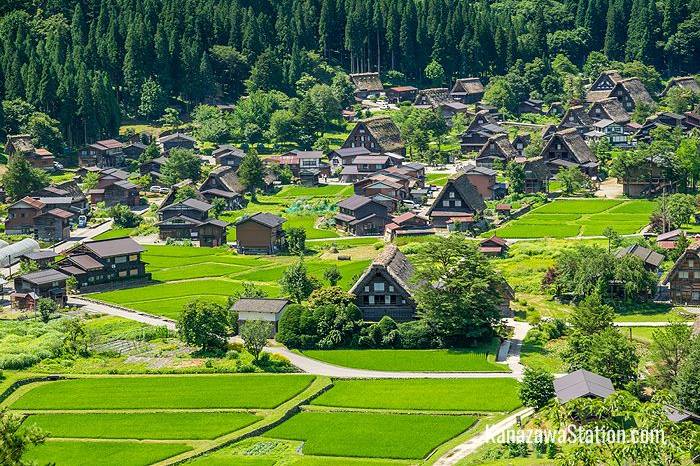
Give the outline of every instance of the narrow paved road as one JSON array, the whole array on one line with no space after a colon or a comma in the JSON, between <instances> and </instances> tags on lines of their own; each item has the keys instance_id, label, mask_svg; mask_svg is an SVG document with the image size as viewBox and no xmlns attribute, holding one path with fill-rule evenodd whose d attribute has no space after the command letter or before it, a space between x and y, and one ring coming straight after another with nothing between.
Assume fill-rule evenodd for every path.
<instances>
[{"instance_id":1,"label":"narrow paved road","mask_svg":"<svg viewBox=\"0 0 700 466\"><path fill-rule=\"evenodd\" d=\"M97 227L77 229L71 232L71 236L69 240L54 247L54 252L61 253L79 244L111 229L113 222L111 219Z\"/></svg>"},{"instance_id":2,"label":"narrow paved road","mask_svg":"<svg viewBox=\"0 0 700 466\"><path fill-rule=\"evenodd\" d=\"M519 362L521 344L512 344L507 361L507 367L514 371L512 372L399 372L358 369L343 367L330 364L298 354L283 347L266 347L265 351L272 354L279 354L289 359L291 363L304 372L315 375L342 378L502 378L520 378L522 374L522 367ZM171 330L175 330L176 324L174 320L125 309L104 303L99 303L72 295L68 301L68 305L80 307L83 311L116 316L156 326L164 326ZM529 328L529 324L511 321L515 326L515 338L523 338Z\"/></svg>"},{"instance_id":3,"label":"narrow paved road","mask_svg":"<svg viewBox=\"0 0 700 466\"><path fill-rule=\"evenodd\" d=\"M455 464L474 452L480 447L491 441L503 432L507 430L516 424L518 417L522 418L533 413L533 408L524 408L511 415L490 427L449 451L435 462L433 466L450 466Z\"/></svg>"}]
</instances>

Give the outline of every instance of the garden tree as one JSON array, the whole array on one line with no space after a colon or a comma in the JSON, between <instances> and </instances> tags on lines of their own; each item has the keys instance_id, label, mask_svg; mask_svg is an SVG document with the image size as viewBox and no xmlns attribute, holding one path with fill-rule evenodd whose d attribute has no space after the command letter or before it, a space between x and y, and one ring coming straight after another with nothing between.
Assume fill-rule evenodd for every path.
<instances>
[{"instance_id":1,"label":"garden tree","mask_svg":"<svg viewBox=\"0 0 700 466\"><path fill-rule=\"evenodd\" d=\"M607 238L608 242L608 252L611 252L613 248L617 248L621 246L622 238L616 230L608 225L603 231L603 236Z\"/></svg>"},{"instance_id":2,"label":"garden tree","mask_svg":"<svg viewBox=\"0 0 700 466\"><path fill-rule=\"evenodd\" d=\"M263 289L251 282L243 282L240 290L235 291L230 298L229 302L232 306L232 304L239 299L244 298L263 298L267 297L267 293Z\"/></svg>"},{"instance_id":3,"label":"garden tree","mask_svg":"<svg viewBox=\"0 0 700 466\"><path fill-rule=\"evenodd\" d=\"M294 140L296 136L296 115L291 110L285 109L281 109L275 111L270 118L269 128L266 133L269 138L273 139L276 143L281 143Z\"/></svg>"},{"instance_id":4,"label":"garden tree","mask_svg":"<svg viewBox=\"0 0 700 466\"><path fill-rule=\"evenodd\" d=\"M441 64L435 60L432 60L425 68L424 73L426 78L430 80L432 85L438 86L444 82L445 78L445 71Z\"/></svg>"},{"instance_id":5,"label":"garden tree","mask_svg":"<svg viewBox=\"0 0 700 466\"><path fill-rule=\"evenodd\" d=\"M159 122L164 125L170 127L177 129L183 123L181 122L179 112L176 108L168 107L164 109L162 116L159 118Z\"/></svg>"},{"instance_id":6,"label":"garden tree","mask_svg":"<svg viewBox=\"0 0 700 466\"><path fill-rule=\"evenodd\" d=\"M342 108L346 108L355 103L354 94L355 88L349 76L344 73L338 73L333 77L331 85L335 97Z\"/></svg>"},{"instance_id":7,"label":"garden tree","mask_svg":"<svg viewBox=\"0 0 700 466\"><path fill-rule=\"evenodd\" d=\"M317 288L317 284L307 273L307 269L301 256L298 261L286 268L280 281L283 292L294 302L299 303L308 298L312 291Z\"/></svg>"},{"instance_id":8,"label":"garden tree","mask_svg":"<svg viewBox=\"0 0 700 466\"><path fill-rule=\"evenodd\" d=\"M308 298L308 304L311 309L329 304L338 305L344 307L354 302L354 296L337 286L331 286L329 287L325 287L314 289Z\"/></svg>"},{"instance_id":9,"label":"garden tree","mask_svg":"<svg viewBox=\"0 0 700 466\"><path fill-rule=\"evenodd\" d=\"M307 91L305 98L309 99L310 101L317 109L322 118L324 127L328 127L333 121L339 119L341 115L341 109L340 102L337 97L331 86L323 84L316 84Z\"/></svg>"},{"instance_id":10,"label":"garden tree","mask_svg":"<svg viewBox=\"0 0 700 466\"><path fill-rule=\"evenodd\" d=\"M40 428L33 424L29 425L23 424L24 417L15 414L4 408L0 412L0 464L11 466L28 466L35 463L23 459L29 447L43 444L47 435Z\"/></svg>"},{"instance_id":11,"label":"garden tree","mask_svg":"<svg viewBox=\"0 0 700 466\"><path fill-rule=\"evenodd\" d=\"M692 347L692 329L683 322L672 322L669 326L656 329L652 332L652 339L650 351L655 370L653 374L653 378L657 387L665 389L671 389L678 375L680 368L687 357Z\"/></svg>"},{"instance_id":12,"label":"garden tree","mask_svg":"<svg viewBox=\"0 0 700 466\"><path fill-rule=\"evenodd\" d=\"M132 211L128 206L121 204L117 204L109 209L109 216L112 217L116 226L122 228L133 228L139 225L143 219L140 215Z\"/></svg>"},{"instance_id":13,"label":"garden tree","mask_svg":"<svg viewBox=\"0 0 700 466\"><path fill-rule=\"evenodd\" d=\"M13 157L7 165L7 169L1 178L2 184L7 195L11 199L17 200L31 193L49 185L49 175L43 170L33 168L24 157Z\"/></svg>"},{"instance_id":14,"label":"garden tree","mask_svg":"<svg viewBox=\"0 0 700 466\"><path fill-rule=\"evenodd\" d=\"M38 112L34 112L29 117L26 126L23 127L23 130L30 134L36 147L42 147L47 149L54 154L58 155L62 153L64 145L64 140L59 128L59 121L55 120L44 113Z\"/></svg>"},{"instance_id":15,"label":"garden tree","mask_svg":"<svg viewBox=\"0 0 700 466\"><path fill-rule=\"evenodd\" d=\"M682 183L694 190L696 189L698 179L700 179L700 138L696 135L691 135L681 139L675 151L675 156L673 159L675 171L681 172L681 176L685 178Z\"/></svg>"},{"instance_id":16,"label":"garden tree","mask_svg":"<svg viewBox=\"0 0 700 466\"><path fill-rule=\"evenodd\" d=\"M222 198L216 197L218 198L214 198L211 204L212 208L210 211L210 215L214 218L218 219L227 209L226 201Z\"/></svg>"},{"instance_id":17,"label":"garden tree","mask_svg":"<svg viewBox=\"0 0 700 466\"><path fill-rule=\"evenodd\" d=\"M596 294L607 301L614 301L622 298L627 301L639 301L647 299L652 296L656 288L657 278L654 273L646 270L641 259L631 255L622 259L617 259L607 250L594 246L581 245L574 248L564 250L555 261L554 265L543 281L543 285L550 288L556 296L566 296L578 301L592 294Z\"/></svg>"},{"instance_id":18,"label":"garden tree","mask_svg":"<svg viewBox=\"0 0 700 466\"><path fill-rule=\"evenodd\" d=\"M650 218L650 223L654 231L661 232L667 232L676 229L689 222L696 209L694 196L685 194L677 193L670 196L664 195L657 200L657 205Z\"/></svg>"},{"instance_id":19,"label":"garden tree","mask_svg":"<svg viewBox=\"0 0 700 466\"><path fill-rule=\"evenodd\" d=\"M576 166L560 169L555 178L562 184L562 191L566 194L573 194L584 190L588 190L592 188L591 179Z\"/></svg>"},{"instance_id":20,"label":"garden tree","mask_svg":"<svg viewBox=\"0 0 700 466\"><path fill-rule=\"evenodd\" d=\"M526 368L521 386L519 396L524 406L532 407L539 410L545 406L549 400L553 398L555 394L554 389L554 376L550 373L543 369L533 368Z\"/></svg>"},{"instance_id":21,"label":"garden tree","mask_svg":"<svg viewBox=\"0 0 700 466\"><path fill-rule=\"evenodd\" d=\"M100 177L99 173L93 172L88 172L83 178L82 183L81 183L83 191L87 192L88 191L95 188L95 187L99 181Z\"/></svg>"},{"instance_id":22,"label":"garden tree","mask_svg":"<svg viewBox=\"0 0 700 466\"><path fill-rule=\"evenodd\" d=\"M656 109L655 105L644 102L639 102L636 106L634 111L632 112L631 119L635 122L639 124L644 124L647 118L653 114Z\"/></svg>"},{"instance_id":23,"label":"garden tree","mask_svg":"<svg viewBox=\"0 0 700 466\"><path fill-rule=\"evenodd\" d=\"M172 185L184 180L189 179L196 183L201 178L201 169L202 161L192 150L179 148L174 148L170 150L168 158L161 168L161 172L167 185Z\"/></svg>"},{"instance_id":24,"label":"garden tree","mask_svg":"<svg viewBox=\"0 0 700 466\"><path fill-rule=\"evenodd\" d=\"M689 89L677 87L670 88L663 100L663 104L669 108L672 113L683 114L687 111L692 109L694 105L700 100L700 96L696 93Z\"/></svg>"},{"instance_id":25,"label":"garden tree","mask_svg":"<svg viewBox=\"0 0 700 466\"><path fill-rule=\"evenodd\" d=\"M285 236L287 244L288 251L292 254L298 255L302 255L305 251L306 232L304 228L300 227L292 227L285 230Z\"/></svg>"},{"instance_id":26,"label":"garden tree","mask_svg":"<svg viewBox=\"0 0 700 466\"><path fill-rule=\"evenodd\" d=\"M223 112L215 106L202 104L196 107L192 114L192 119L195 126L195 134L198 140L215 143L221 143L226 141L230 136L230 132L229 123L224 116Z\"/></svg>"},{"instance_id":27,"label":"garden tree","mask_svg":"<svg viewBox=\"0 0 700 466\"><path fill-rule=\"evenodd\" d=\"M298 305L289 305L280 319L276 339L291 348L300 348L305 349L310 348L329 349L342 346L351 346L356 341L362 322L362 313L356 305L350 304L346 306L327 304L315 308Z\"/></svg>"},{"instance_id":28,"label":"garden tree","mask_svg":"<svg viewBox=\"0 0 700 466\"><path fill-rule=\"evenodd\" d=\"M267 342L272 332L272 325L269 321L255 320L245 321L240 327L239 334L243 341L244 346L249 353L253 356L255 362L257 362L261 353Z\"/></svg>"},{"instance_id":29,"label":"garden tree","mask_svg":"<svg viewBox=\"0 0 700 466\"><path fill-rule=\"evenodd\" d=\"M73 276L69 276L66 280L66 289L69 294L75 293L79 290L79 285L77 279Z\"/></svg>"},{"instance_id":30,"label":"garden tree","mask_svg":"<svg viewBox=\"0 0 700 466\"><path fill-rule=\"evenodd\" d=\"M507 163L505 173L509 193L516 193L520 194L525 192L525 175L524 164L512 161Z\"/></svg>"},{"instance_id":31,"label":"garden tree","mask_svg":"<svg viewBox=\"0 0 700 466\"><path fill-rule=\"evenodd\" d=\"M441 339L443 345L448 346L472 344L478 339L493 335L493 327L500 319L499 306L503 299L501 292L505 287L504 279L492 267L489 261L479 253L474 243L457 233L446 237L437 238L429 248L419 253L415 263L420 264L416 269L413 279L415 286L414 296L420 318L426 322L434 335Z\"/></svg>"},{"instance_id":32,"label":"garden tree","mask_svg":"<svg viewBox=\"0 0 700 466\"><path fill-rule=\"evenodd\" d=\"M700 337L696 336L690 340L690 344L687 349L688 352L680 366L674 382L673 390L681 406L695 413L700 412Z\"/></svg>"},{"instance_id":33,"label":"garden tree","mask_svg":"<svg viewBox=\"0 0 700 466\"><path fill-rule=\"evenodd\" d=\"M37 262L32 260L23 260L20 262L19 271L21 275L22 275L33 272L40 270Z\"/></svg>"},{"instance_id":34,"label":"garden tree","mask_svg":"<svg viewBox=\"0 0 700 466\"><path fill-rule=\"evenodd\" d=\"M571 442L562 450L561 457L562 464L568 465L581 464L681 464L696 447L700 438L698 427L689 422L675 423L668 418L665 406L671 402L664 394L656 394L650 402L642 402L627 391L619 390L605 398L579 398L563 404L554 403L542 413L543 421L553 429L563 429L573 425L588 430L600 429L604 432L625 432L627 441L619 441L620 436L600 436L593 442ZM664 441L653 441L647 442L633 441L632 429L662 432Z\"/></svg>"},{"instance_id":35,"label":"garden tree","mask_svg":"<svg viewBox=\"0 0 700 466\"><path fill-rule=\"evenodd\" d=\"M89 352L90 335L87 330L83 322L77 318L63 320L62 329L64 336L63 342L66 353L83 356L87 356Z\"/></svg>"},{"instance_id":36,"label":"garden tree","mask_svg":"<svg viewBox=\"0 0 700 466\"><path fill-rule=\"evenodd\" d=\"M530 143L525 147L524 151L524 155L528 158L533 158L539 156L543 149L545 144L539 132L535 132L530 134Z\"/></svg>"},{"instance_id":37,"label":"garden tree","mask_svg":"<svg viewBox=\"0 0 700 466\"><path fill-rule=\"evenodd\" d=\"M58 304L53 299L47 298L42 298L37 301L36 309L41 318L44 323L48 323L50 319L50 316L58 310Z\"/></svg>"},{"instance_id":38,"label":"garden tree","mask_svg":"<svg viewBox=\"0 0 700 466\"><path fill-rule=\"evenodd\" d=\"M336 265L333 265L325 270L323 275L324 277L332 287L336 286L341 279L342 275L340 271Z\"/></svg>"},{"instance_id":39,"label":"garden tree","mask_svg":"<svg viewBox=\"0 0 700 466\"><path fill-rule=\"evenodd\" d=\"M174 199L174 203L179 203L184 201L188 199L197 198L197 190L191 185L186 185L177 189Z\"/></svg>"},{"instance_id":40,"label":"garden tree","mask_svg":"<svg viewBox=\"0 0 700 466\"><path fill-rule=\"evenodd\" d=\"M138 109L138 113L143 117L149 119L154 119L163 114L165 106L165 96L159 82L151 78L147 78L141 86L140 101Z\"/></svg>"},{"instance_id":41,"label":"garden tree","mask_svg":"<svg viewBox=\"0 0 700 466\"><path fill-rule=\"evenodd\" d=\"M485 88L484 97L484 101L489 103L500 109L504 109L510 112L515 112L520 101L516 93L511 86L507 78L500 76L496 76L491 79Z\"/></svg>"},{"instance_id":42,"label":"garden tree","mask_svg":"<svg viewBox=\"0 0 700 466\"><path fill-rule=\"evenodd\" d=\"M239 168L238 173L239 178L245 187L247 192L251 193L251 199L255 202L257 199L257 189L263 186L264 178L264 166L256 151L251 149L245 156Z\"/></svg>"},{"instance_id":43,"label":"garden tree","mask_svg":"<svg viewBox=\"0 0 700 466\"><path fill-rule=\"evenodd\" d=\"M228 334L229 315L223 306L213 303L200 300L195 300L184 305L177 326L181 340L188 344L199 347L203 353L223 351L226 345Z\"/></svg>"}]
</instances>

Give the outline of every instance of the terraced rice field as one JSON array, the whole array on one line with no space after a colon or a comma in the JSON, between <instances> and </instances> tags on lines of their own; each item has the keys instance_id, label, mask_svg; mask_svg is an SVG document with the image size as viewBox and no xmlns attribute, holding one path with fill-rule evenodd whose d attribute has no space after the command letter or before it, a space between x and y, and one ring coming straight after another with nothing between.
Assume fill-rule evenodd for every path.
<instances>
[{"instance_id":1,"label":"terraced rice field","mask_svg":"<svg viewBox=\"0 0 700 466\"><path fill-rule=\"evenodd\" d=\"M620 234L630 234L637 233L648 223L649 217L655 206L655 202L644 200L633 200L593 199L575 200L567 199L554 201L537 208L517 219L510 222L495 230L496 235L506 238L561 238L581 236L601 236L607 227L611 227Z\"/></svg>"}]
</instances>

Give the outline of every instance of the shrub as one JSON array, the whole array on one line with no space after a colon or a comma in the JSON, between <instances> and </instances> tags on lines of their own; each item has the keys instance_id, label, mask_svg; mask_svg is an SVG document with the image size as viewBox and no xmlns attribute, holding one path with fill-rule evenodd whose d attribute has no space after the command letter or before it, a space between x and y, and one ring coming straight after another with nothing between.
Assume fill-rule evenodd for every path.
<instances>
[{"instance_id":1,"label":"shrub","mask_svg":"<svg viewBox=\"0 0 700 466\"><path fill-rule=\"evenodd\" d=\"M524 374L523 381L520 390L520 398L525 406L532 407L539 409L545 406L554 395L553 375L545 370L526 368Z\"/></svg>"},{"instance_id":2,"label":"shrub","mask_svg":"<svg viewBox=\"0 0 700 466\"><path fill-rule=\"evenodd\" d=\"M398 325L398 330L403 348L410 349L414 349L429 348L433 346L432 343L433 339L429 327L421 320L402 323Z\"/></svg>"}]
</instances>

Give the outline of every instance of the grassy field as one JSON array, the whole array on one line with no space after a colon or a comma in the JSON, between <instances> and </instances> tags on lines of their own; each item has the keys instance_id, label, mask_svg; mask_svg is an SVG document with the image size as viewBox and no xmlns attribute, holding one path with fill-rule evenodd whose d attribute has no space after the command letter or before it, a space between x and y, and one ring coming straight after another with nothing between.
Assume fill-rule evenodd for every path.
<instances>
[{"instance_id":1,"label":"grassy field","mask_svg":"<svg viewBox=\"0 0 700 466\"><path fill-rule=\"evenodd\" d=\"M12 404L13 409L75 410L98 409L155 409L160 408L183 409L212 408L274 408L304 390L313 380L313 376L299 375L228 375L221 376L125 377L112 377L65 380L40 384L35 386Z\"/></svg>"},{"instance_id":2,"label":"grassy field","mask_svg":"<svg viewBox=\"0 0 700 466\"><path fill-rule=\"evenodd\" d=\"M542 345L538 343L523 343L521 350L521 362L524 366L532 368L544 369L553 373L560 373L564 372L565 367L560 355L566 344L564 338L549 341Z\"/></svg>"},{"instance_id":3,"label":"grassy field","mask_svg":"<svg viewBox=\"0 0 700 466\"><path fill-rule=\"evenodd\" d=\"M313 350L304 351L304 355L336 365L361 369L392 371L458 372L478 371L483 372L509 372L507 365L495 363L495 355L497 351L497 344L488 347L471 349L435 350Z\"/></svg>"},{"instance_id":4,"label":"grassy field","mask_svg":"<svg viewBox=\"0 0 700 466\"><path fill-rule=\"evenodd\" d=\"M444 186L449 178L455 174L443 173L427 173L426 176L426 184L440 186Z\"/></svg>"},{"instance_id":5,"label":"grassy field","mask_svg":"<svg viewBox=\"0 0 700 466\"><path fill-rule=\"evenodd\" d=\"M142 256L153 279L161 283L141 287L103 292L91 295L97 299L121 305L141 311L173 318L178 317L184 304L196 298L200 298L222 304L237 290L241 289L243 282L253 282L267 293L271 297L279 296L281 292L278 282L286 268L298 259L288 256L240 256L224 248L204 248L162 245L148 245ZM347 261L327 260L316 257L308 257L305 262L310 273L323 282L323 272L331 266L337 266L342 276L338 285L348 290L369 263L369 259Z\"/></svg>"},{"instance_id":6,"label":"grassy field","mask_svg":"<svg viewBox=\"0 0 700 466\"><path fill-rule=\"evenodd\" d=\"M189 445L174 443L108 442L51 441L47 441L44 445L31 448L26 455L28 460L32 460L39 464L54 464L58 466L92 466L98 464L102 466L141 466L154 463L192 449Z\"/></svg>"},{"instance_id":7,"label":"grassy field","mask_svg":"<svg viewBox=\"0 0 700 466\"><path fill-rule=\"evenodd\" d=\"M518 398L519 384L516 380L508 378L499 379L419 379L413 380L391 379L363 380L336 380L333 388L313 400L312 404L332 407L355 408L448 411L510 411L521 405Z\"/></svg>"},{"instance_id":8,"label":"grassy field","mask_svg":"<svg viewBox=\"0 0 700 466\"><path fill-rule=\"evenodd\" d=\"M165 440L188 439L212 439L247 426L263 418L262 417L240 412L146 412L142 413L100 413L78 414L70 413L40 414L30 415L24 425L36 425L54 437L71 438L130 439L152 439Z\"/></svg>"},{"instance_id":9,"label":"grassy field","mask_svg":"<svg viewBox=\"0 0 700 466\"><path fill-rule=\"evenodd\" d=\"M580 236L600 236L606 227L611 227L621 234L627 234L638 233L648 222L649 217L655 206L655 202L644 200L630 200L596 199L574 200L567 199L555 201L537 208L519 218L514 220L495 230L496 235L506 238L562 238Z\"/></svg>"},{"instance_id":10,"label":"grassy field","mask_svg":"<svg viewBox=\"0 0 700 466\"><path fill-rule=\"evenodd\" d=\"M441 444L465 431L476 421L473 416L459 416L387 414L352 412L303 412L264 434L265 437L298 440L304 441L303 454L316 455L410 459L421 459Z\"/></svg>"}]
</instances>

